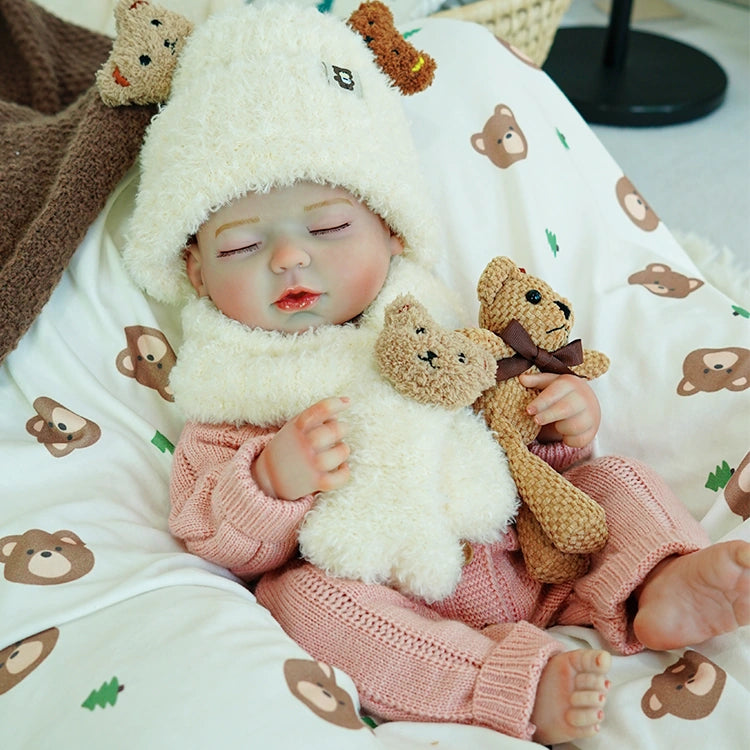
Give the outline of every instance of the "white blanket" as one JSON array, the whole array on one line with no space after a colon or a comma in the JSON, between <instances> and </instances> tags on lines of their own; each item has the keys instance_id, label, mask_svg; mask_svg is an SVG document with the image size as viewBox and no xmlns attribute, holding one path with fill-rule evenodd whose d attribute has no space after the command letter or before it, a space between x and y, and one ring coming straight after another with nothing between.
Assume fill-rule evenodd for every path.
<instances>
[{"instance_id":1,"label":"white blanket","mask_svg":"<svg viewBox=\"0 0 750 750\"><path fill-rule=\"evenodd\" d=\"M161 384L180 339L177 313L149 301L132 285L120 262L119 249L138 174L132 173L119 187L82 244L41 316L0 370L0 714L4 747L42 749L107 746L112 748L251 747L280 748L512 748L523 744L480 728L395 722L372 729L352 721L358 702L349 677L312 664L229 574L186 553L167 531L170 448L180 433L181 419ZM612 357L610 373L594 382L605 417L596 450L642 458L659 470L715 540L750 536L749 470L740 468L750 448L750 299L730 299L706 281L668 231L629 188L617 191L624 174L545 75L507 50L483 28L453 21L429 20L402 27L439 62L435 85L404 103L445 224L447 256L440 271L466 303L468 324L475 321L475 282L490 257L507 254L574 302L577 337ZM694 648L711 666L698 671L699 682L667 695L657 677L689 650L614 658L611 694L601 735L575 745L584 749L694 747L698 735L715 748L743 748L750 733L747 710L750 687L750 633L745 629ZM600 644L597 634L581 627L556 630L569 645ZM307 668L315 669L335 700L312 688ZM494 114L514 129L491 132L484 127Z\"/></svg>"}]
</instances>

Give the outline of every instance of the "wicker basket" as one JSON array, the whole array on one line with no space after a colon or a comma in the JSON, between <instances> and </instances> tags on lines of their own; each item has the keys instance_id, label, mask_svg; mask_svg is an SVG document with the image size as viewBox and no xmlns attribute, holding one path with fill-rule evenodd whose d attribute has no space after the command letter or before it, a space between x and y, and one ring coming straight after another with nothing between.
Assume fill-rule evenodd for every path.
<instances>
[{"instance_id":1,"label":"wicker basket","mask_svg":"<svg viewBox=\"0 0 750 750\"><path fill-rule=\"evenodd\" d=\"M562 17L571 4L571 0L476 0L476 1L435 13L433 17L444 17L476 22L488 27L495 35L516 47L528 56L540 67L545 61Z\"/></svg>"}]
</instances>

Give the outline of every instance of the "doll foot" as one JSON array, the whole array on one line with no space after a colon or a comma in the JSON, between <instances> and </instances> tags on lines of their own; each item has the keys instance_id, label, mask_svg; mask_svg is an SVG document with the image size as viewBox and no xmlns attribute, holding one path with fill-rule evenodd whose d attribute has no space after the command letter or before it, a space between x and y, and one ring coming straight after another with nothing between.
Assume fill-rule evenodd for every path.
<instances>
[{"instance_id":1,"label":"doll foot","mask_svg":"<svg viewBox=\"0 0 750 750\"><path fill-rule=\"evenodd\" d=\"M536 726L533 741L546 745L550 745L595 735L599 731L609 688L609 682L606 675L611 663L611 656L605 651L590 649L580 649L553 655L541 675L531 720Z\"/></svg>"},{"instance_id":2,"label":"doll foot","mask_svg":"<svg viewBox=\"0 0 750 750\"><path fill-rule=\"evenodd\" d=\"M664 559L647 577L638 594L638 611L633 624L635 635L645 647L656 650L666 650L699 644L712 637L735 630L739 627L750 623L750 543L737 540L713 545L689 554Z\"/></svg>"}]
</instances>

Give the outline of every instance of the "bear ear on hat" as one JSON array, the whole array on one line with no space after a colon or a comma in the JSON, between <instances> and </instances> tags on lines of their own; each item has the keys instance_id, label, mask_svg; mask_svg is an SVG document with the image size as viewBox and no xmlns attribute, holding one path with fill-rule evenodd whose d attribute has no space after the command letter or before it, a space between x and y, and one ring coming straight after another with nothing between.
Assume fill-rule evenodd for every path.
<instances>
[{"instance_id":1,"label":"bear ear on hat","mask_svg":"<svg viewBox=\"0 0 750 750\"><path fill-rule=\"evenodd\" d=\"M186 40L193 30L193 23L179 14L144 0L120 0L115 9L116 37L109 57L97 73L96 81L102 101L108 106L139 105L162 103L168 98L171 87L171 82L178 58Z\"/></svg>"},{"instance_id":2,"label":"bear ear on hat","mask_svg":"<svg viewBox=\"0 0 750 750\"><path fill-rule=\"evenodd\" d=\"M378 67L388 76L404 95L410 95L422 91L431 85L437 65L434 59L424 51L419 51L401 35L395 26L391 10L383 3L375 0L362 3L351 15L347 22L352 29L361 35L373 54Z\"/></svg>"}]
</instances>

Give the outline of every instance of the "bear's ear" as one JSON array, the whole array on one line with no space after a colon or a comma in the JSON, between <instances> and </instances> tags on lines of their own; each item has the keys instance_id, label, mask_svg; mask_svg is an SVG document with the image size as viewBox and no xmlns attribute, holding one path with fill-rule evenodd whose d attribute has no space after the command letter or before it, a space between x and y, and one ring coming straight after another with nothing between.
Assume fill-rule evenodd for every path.
<instances>
[{"instance_id":1,"label":"bear's ear","mask_svg":"<svg viewBox=\"0 0 750 750\"><path fill-rule=\"evenodd\" d=\"M7 562L10 558L17 545L18 541L21 538L17 535L10 536L7 536L0 540L0 562Z\"/></svg>"},{"instance_id":2,"label":"bear's ear","mask_svg":"<svg viewBox=\"0 0 750 750\"><path fill-rule=\"evenodd\" d=\"M515 263L509 258L505 256L497 256L491 260L485 268L480 277L477 287L477 291L479 302L486 305L492 304L497 294L498 290L506 280L512 276L521 274Z\"/></svg>"},{"instance_id":3,"label":"bear's ear","mask_svg":"<svg viewBox=\"0 0 750 750\"><path fill-rule=\"evenodd\" d=\"M386 308L384 314L385 326L398 326L403 325L425 309L411 294L401 294L392 301Z\"/></svg>"},{"instance_id":4,"label":"bear's ear","mask_svg":"<svg viewBox=\"0 0 750 750\"><path fill-rule=\"evenodd\" d=\"M395 25L393 15L389 6L378 0L370 0L363 3L351 13L347 21L349 27L362 36L373 55L376 63L383 73L388 76L403 95L411 95L427 89L432 83L437 65L434 59L424 51L417 50L399 31Z\"/></svg>"},{"instance_id":5,"label":"bear's ear","mask_svg":"<svg viewBox=\"0 0 750 750\"><path fill-rule=\"evenodd\" d=\"M653 719L659 718L667 714L668 710L662 702L652 686L644 695L641 702L641 707L645 715Z\"/></svg>"}]
</instances>

